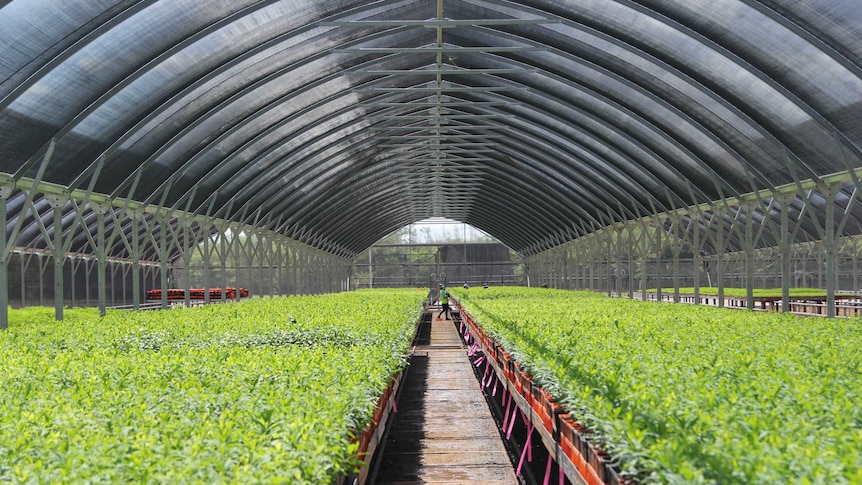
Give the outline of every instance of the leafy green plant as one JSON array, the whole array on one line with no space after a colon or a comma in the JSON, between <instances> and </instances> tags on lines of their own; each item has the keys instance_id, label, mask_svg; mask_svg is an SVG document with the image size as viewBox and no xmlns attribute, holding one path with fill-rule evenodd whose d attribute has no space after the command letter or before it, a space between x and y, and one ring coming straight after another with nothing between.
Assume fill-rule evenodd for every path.
<instances>
[{"instance_id":1,"label":"leafy green plant","mask_svg":"<svg viewBox=\"0 0 862 485\"><path fill-rule=\"evenodd\" d=\"M512 354L532 375L594 433L594 439L618 461L623 472L645 483L768 484L777 483L862 483L862 407L858 405L862 390L860 349L862 345L862 326L858 320L815 320L786 315L608 298L594 293L504 287L487 289L454 290L464 306L483 328Z\"/></svg>"},{"instance_id":2,"label":"leafy green plant","mask_svg":"<svg viewBox=\"0 0 862 485\"><path fill-rule=\"evenodd\" d=\"M366 428L382 393L403 366L425 294L414 290L369 290L342 294L248 300L244 302L168 311L112 312L100 319L97 312L58 323L39 318L39 310L29 309L15 316L9 330L0 334L0 365L5 371L0 380L0 479L14 483L105 482L235 483L239 482L328 483L356 468L354 434ZM30 324L25 317L36 316Z\"/></svg>"}]
</instances>

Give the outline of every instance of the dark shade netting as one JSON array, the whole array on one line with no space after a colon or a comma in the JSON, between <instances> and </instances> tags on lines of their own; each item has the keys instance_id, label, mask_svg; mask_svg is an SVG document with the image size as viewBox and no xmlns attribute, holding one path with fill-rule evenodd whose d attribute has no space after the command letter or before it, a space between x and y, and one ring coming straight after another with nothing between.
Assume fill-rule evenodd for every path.
<instances>
[{"instance_id":1,"label":"dark shade netting","mask_svg":"<svg viewBox=\"0 0 862 485\"><path fill-rule=\"evenodd\" d=\"M16 216L28 212L14 245L46 248L36 215L50 225L50 203L36 196L30 210L21 181L32 180L261 227L343 256L355 255L394 229L428 217L447 217L479 227L521 254L532 254L611 225L663 212L768 191L854 170L862 164L862 14L857 1L609 0L512 2L499 0L387 1L320 1L68 0L60 7L51 2L16 0L0 4L0 170L18 182L7 203L10 228L15 228ZM839 210L853 215L841 227L846 235L861 231L852 185L834 198ZM66 204L64 224L72 224L77 211L86 225L96 221L85 205ZM824 212L824 198L797 199L790 212ZM817 229L801 226L793 235L808 241Z\"/></svg>"}]
</instances>

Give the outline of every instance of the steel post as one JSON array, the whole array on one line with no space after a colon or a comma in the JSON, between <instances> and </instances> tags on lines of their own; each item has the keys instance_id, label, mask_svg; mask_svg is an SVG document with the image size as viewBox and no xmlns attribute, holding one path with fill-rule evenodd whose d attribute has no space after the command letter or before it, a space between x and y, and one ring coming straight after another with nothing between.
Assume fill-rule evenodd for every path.
<instances>
[{"instance_id":1,"label":"steel post","mask_svg":"<svg viewBox=\"0 0 862 485\"><path fill-rule=\"evenodd\" d=\"M724 213L721 208L717 208L715 211L718 216L716 257L716 269L717 291L718 294L717 301L719 307L725 307L724 296L724 289L725 285L724 278L724 262L726 246L724 238L724 227L725 223L723 215Z\"/></svg>"},{"instance_id":2,"label":"steel post","mask_svg":"<svg viewBox=\"0 0 862 485\"><path fill-rule=\"evenodd\" d=\"M671 219L673 230L673 238L671 247L672 251L672 267L674 291L673 300L676 304L680 302L680 268L681 236L679 232L679 227L681 223L681 216L675 212Z\"/></svg>"},{"instance_id":3,"label":"steel post","mask_svg":"<svg viewBox=\"0 0 862 485\"><path fill-rule=\"evenodd\" d=\"M703 265L703 260L700 248L700 231L699 224L696 219L693 219L694 223L692 224L693 236L693 259L692 257L693 265L693 285L694 303L698 305L701 303L700 298L700 275Z\"/></svg>"},{"instance_id":4,"label":"steel post","mask_svg":"<svg viewBox=\"0 0 862 485\"><path fill-rule=\"evenodd\" d=\"M96 212L97 222L96 249L97 269L97 296L99 312L102 317L106 316L107 303L106 290L107 286L106 281L107 257L105 226L105 216L110 207L102 204L91 204L91 208Z\"/></svg>"},{"instance_id":5,"label":"steel post","mask_svg":"<svg viewBox=\"0 0 862 485\"><path fill-rule=\"evenodd\" d=\"M835 197L841 189L841 185L835 184L836 185L827 186L820 189L825 198L825 240L826 292L826 314L827 318L832 318L836 316L835 298L836 288L836 273L837 241L835 227Z\"/></svg>"},{"instance_id":6,"label":"steel post","mask_svg":"<svg viewBox=\"0 0 862 485\"><path fill-rule=\"evenodd\" d=\"M131 220L130 232L132 251L132 265L131 269L132 273L132 294L133 309L139 310L141 302L141 256L140 235L139 226L140 220L144 217L142 212L136 210L128 212Z\"/></svg>"},{"instance_id":7,"label":"steel post","mask_svg":"<svg viewBox=\"0 0 862 485\"><path fill-rule=\"evenodd\" d=\"M8 266L11 254L10 248L14 242L8 240L7 227L7 201L12 192L11 186L2 186L0 189L0 330L4 330L8 328L8 321L9 317L8 310L9 300L8 293Z\"/></svg>"},{"instance_id":8,"label":"steel post","mask_svg":"<svg viewBox=\"0 0 862 485\"><path fill-rule=\"evenodd\" d=\"M165 310L168 306L168 260L167 237L168 228L170 224L170 217L163 216L158 219L160 236L158 249L160 269L161 307Z\"/></svg>"},{"instance_id":9,"label":"steel post","mask_svg":"<svg viewBox=\"0 0 862 485\"><path fill-rule=\"evenodd\" d=\"M778 201L780 205L780 244L779 248L780 254L781 287L782 291L782 312L790 312L790 306L789 291L792 279L791 266L789 215L788 210L789 206L795 198L795 195L790 195L786 194L781 196Z\"/></svg>"},{"instance_id":10,"label":"steel post","mask_svg":"<svg viewBox=\"0 0 862 485\"><path fill-rule=\"evenodd\" d=\"M654 231L655 251L656 284L656 297L657 301L662 301L663 295L662 280L663 276L662 265L663 235L664 228L663 227L663 218L660 216L656 218L656 226Z\"/></svg>"},{"instance_id":11,"label":"steel post","mask_svg":"<svg viewBox=\"0 0 862 485\"><path fill-rule=\"evenodd\" d=\"M745 214L744 265L746 292L746 308L750 310L754 310L754 300L753 291L755 284L754 278L755 270L754 257L755 247L753 229L753 216L755 209L755 202L747 202L741 207Z\"/></svg>"},{"instance_id":12,"label":"steel post","mask_svg":"<svg viewBox=\"0 0 862 485\"><path fill-rule=\"evenodd\" d=\"M62 322L64 315L64 280L63 275L65 259L65 254L63 242L63 221L62 214L67 198L62 196L45 195L47 201L48 200L52 208L53 218L52 233L53 237L52 248L52 254L54 270L53 286L54 290L55 319Z\"/></svg>"}]
</instances>

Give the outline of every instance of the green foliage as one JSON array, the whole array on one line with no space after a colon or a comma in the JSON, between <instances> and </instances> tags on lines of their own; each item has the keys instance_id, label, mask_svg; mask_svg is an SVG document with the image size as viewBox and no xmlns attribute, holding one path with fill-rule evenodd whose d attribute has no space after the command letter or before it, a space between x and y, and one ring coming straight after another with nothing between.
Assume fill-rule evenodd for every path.
<instances>
[{"instance_id":1,"label":"green foliage","mask_svg":"<svg viewBox=\"0 0 862 485\"><path fill-rule=\"evenodd\" d=\"M636 476L644 483L747 484L803 483L839 484L862 483L862 378L862 356L862 326L858 320L816 320L784 315L608 298L594 293L503 287L452 291L477 321L580 420L594 430L597 441L617 459L625 473Z\"/></svg>"},{"instance_id":2,"label":"green foliage","mask_svg":"<svg viewBox=\"0 0 862 485\"><path fill-rule=\"evenodd\" d=\"M0 446L0 480L16 483L146 483L237 483L258 482L327 484L356 467L351 434L368 426L377 401L396 371L402 370L425 293L414 290L374 290L328 295L263 299L188 309L113 313L100 320L97 312L57 323L41 317L46 309L16 311L9 330L0 334Z\"/></svg>"}]
</instances>

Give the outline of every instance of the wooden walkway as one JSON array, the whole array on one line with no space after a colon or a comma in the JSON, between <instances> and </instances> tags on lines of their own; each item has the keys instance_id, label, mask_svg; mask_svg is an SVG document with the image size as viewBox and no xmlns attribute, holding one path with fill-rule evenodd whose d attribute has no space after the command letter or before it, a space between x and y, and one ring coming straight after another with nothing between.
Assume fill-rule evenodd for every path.
<instances>
[{"instance_id":1,"label":"wooden walkway","mask_svg":"<svg viewBox=\"0 0 862 485\"><path fill-rule=\"evenodd\" d=\"M423 324L414 354L397 401L398 412L391 417L392 421L375 474L370 482L377 485L447 484L510 485L519 483L497 427L475 377L454 323L450 320L436 320L436 310L431 324Z\"/></svg>"}]
</instances>

